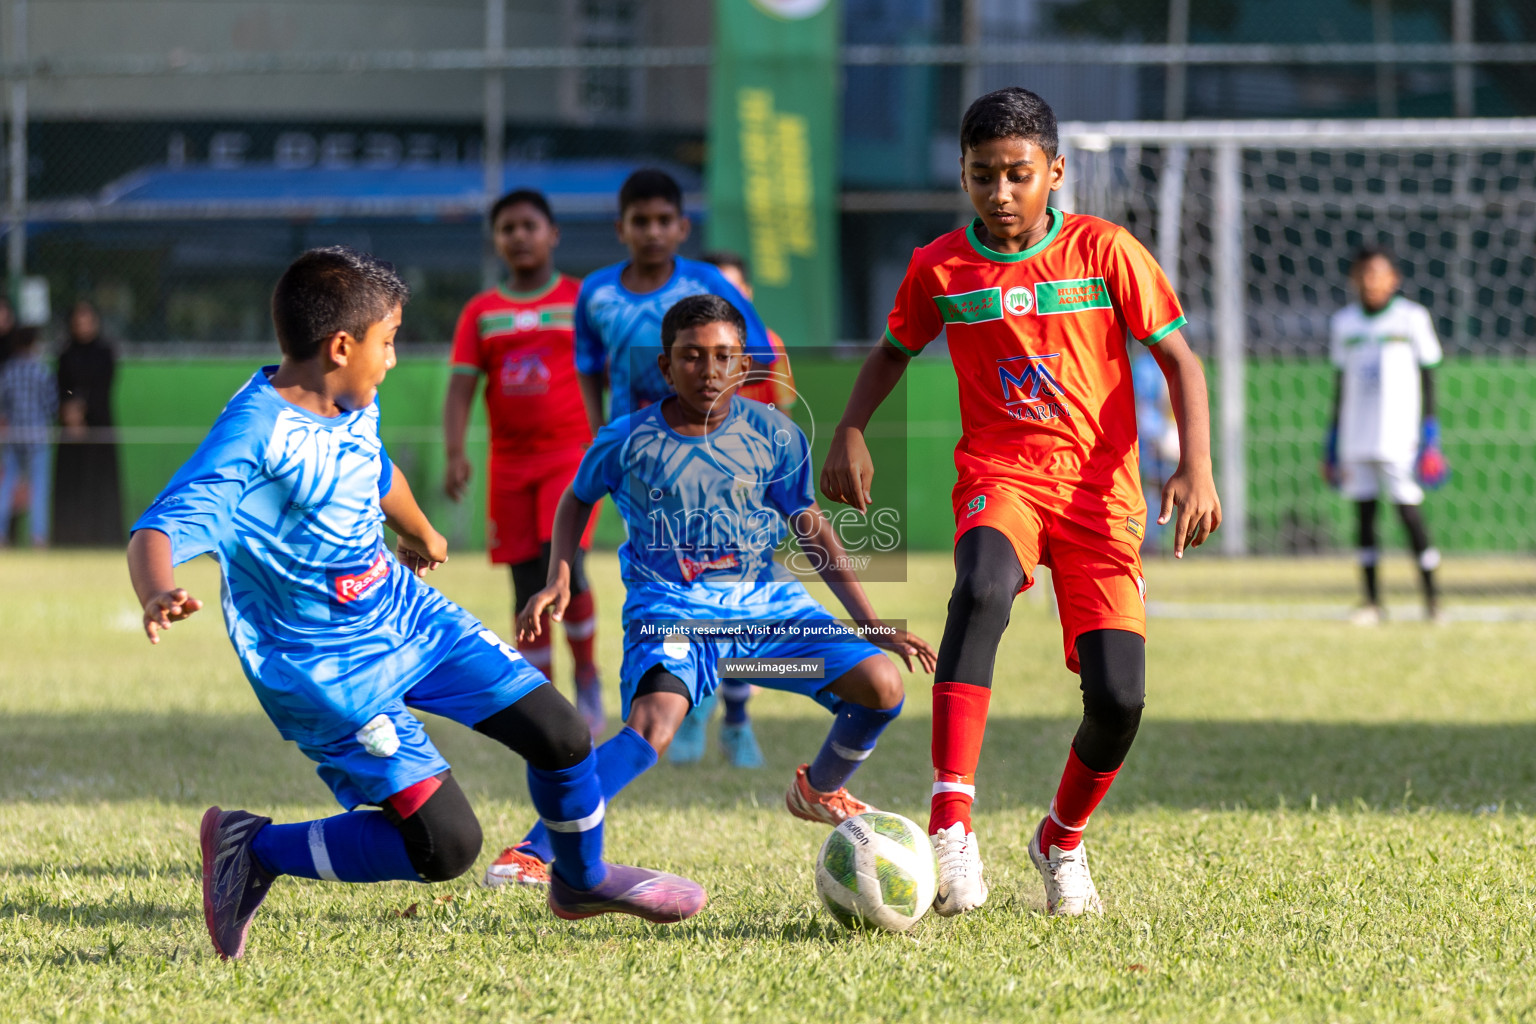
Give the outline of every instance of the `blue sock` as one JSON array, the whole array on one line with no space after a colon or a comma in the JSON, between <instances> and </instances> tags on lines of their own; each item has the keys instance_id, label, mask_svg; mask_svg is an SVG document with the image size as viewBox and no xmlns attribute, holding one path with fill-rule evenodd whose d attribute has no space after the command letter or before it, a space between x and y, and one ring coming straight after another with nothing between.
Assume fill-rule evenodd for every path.
<instances>
[{"instance_id":1,"label":"blue sock","mask_svg":"<svg viewBox=\"0 0 1536 1024\"><path fill-rule=\"evenodd\" d=\"M252 850L261 866L271 874L349 882L373 882L389 880L422 881L411 862L402 836L380 811L353 812L302 823L266 825L252 841Z\"/></svg>"},{"instance_id":2,"label":"blue sock","mask_svg":"<svg viewBox=\"0 0 1536 1024\"><path fill-rule=\"evenodd\" d=\"M886 710L865 707L845 702L837 713L826 740L808 769L807 780L813 789L825 793L833 792L844 786L861 763L873 752L880 734L899 715L902 705Z\"/></svg>"},{"instance_id":3,"label":"blue sock","mask_svg":"<svg viewBox=\"0 0 1536 1024\"><path fill-rule=\"evenodd\" d=\"M719 691L725 707L723 722L727 725L740 725L748 722L747 703L751 695L751 683L733 682L722 682Z\"/></svg>"},{"instance_id":4,"label":"blue sock","mask_svg":"<svg viewBox=\"0 0 1536 1024\"><path fill-rule=\"evenodd\" d=\"M605 802L620 792L632 781L658 763L658 753L636 730L627 727L596 748L597 771L602 794ZM555 858L549 831L541 820L530 831L524 840L532 846L531 852L547 863Z\"/></svg>"},{"instance_id":5,"label":"blue sock","mask_svg":"<svg viewBox=\"0 0 1536 1024\"><path fill-rule=\"evenodd\" d=\"M586 758L571 768L554 772L528 767L528 784L532 801L549 833L549 842L553 855L553 871L567 884L580 890L589 890L601 884L608 873L602 859L605 805L598 773L596 752L589 752Z\"/></svg>"}]
</instances>

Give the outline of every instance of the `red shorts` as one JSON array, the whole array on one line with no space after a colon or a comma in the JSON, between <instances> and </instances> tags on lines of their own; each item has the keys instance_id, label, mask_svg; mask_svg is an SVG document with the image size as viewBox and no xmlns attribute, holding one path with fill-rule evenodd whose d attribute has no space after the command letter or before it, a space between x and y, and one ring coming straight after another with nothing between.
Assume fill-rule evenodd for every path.
<instances>
[{"instance_id":1,"label":"red shorts","mask_svg":"<svg viewBox=\"0 0 1536 1024\"><path fill-rule=\"evenodd\" d=\"M1081 634L1098 629L1119 629L1146 636L1145 589L1139 552L1140 538L1127 532L1123 518L1101 530L1039 508L1005 482L994 478L985 482L963 482L955 489L956 541L974 527L985 526L998 530L1009 539L1025 575L1024 590L1032 586L1037 565L1049 567L1061 622L1067 668L1079 672L1075 644Z\"/></svg>"},{"instance_id":2,"label":"red shorts","mask_svg":"<svg viewBox=\"0 0 1536 1024\"><path fill-rule=\"evenodd\" d=\"M573 448L513 457L492 456L489 476L487 545L492 563L518 564L538 558L543 544L551 540L555 511L562 494L574 478L585 449ZM580 542L582 548L589 548L598 518L598 509L594 509Z\"/></svg>"}]
</instances>

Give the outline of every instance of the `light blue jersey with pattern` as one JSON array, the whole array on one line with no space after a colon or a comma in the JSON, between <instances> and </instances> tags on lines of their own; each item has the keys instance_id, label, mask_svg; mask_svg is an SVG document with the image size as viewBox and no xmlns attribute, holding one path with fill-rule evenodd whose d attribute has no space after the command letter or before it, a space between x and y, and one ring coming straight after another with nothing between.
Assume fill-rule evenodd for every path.
<instances>
[{"instance_id":1,"label":"light blue jersey with pattern","mask_svg":"<svg viewBox=\"0 0 1536 1024\"><path fill-rule=\"evenodd\" d=\"M742 313L747 325L746 351L757 364L771 364L776 358L763 323L750 302L712 265L676 256L673 274L666 284L651 293L639 294L629 291L620 281L628 260L599 270L583 279L575 309L575 361L578 371L593 376L607 372L611 391L609 418L615 420L640 408L659 401L673 393L655 362L660 352L662 319L670 307L685 297L711 293L726 298Z\"/></svg>"},{"instance_id":2,"label":"light blue jersey with pattern","mask_svg":"<svg viewBox=\"0 0 1536 1024\"><path fill-rule=\"evenodd\" d=\"M660 402L618 419L601 429L583 459L572 485L577 498L591 504L610 494L629 534L618 552L626 584L761 583L792 578L772 557L787 533L785 518L814 505L809 441L790 418L764 404L732 396L726 421L705 436L681 435L666 423Z\"/></svg>"},{"instance_id":3,"label":"light blue jersey with pattern","mask_svg":"<svg viewBox=\"0 0 1536 1024\"><path fill-rule=\"evenodd\" d=\"M321 417L284 400L268 382L274 366L259 371L228 403L202 444L133 527L161 531L170 538L174 562L179 565L201 554L212 554L223 570L222 603L228 634L263 707L286 738L305 744L324 744L356 730L432 671L460 640L484 627L414 575L385 548L381 500L392 483L393 467L378 435L379 405L333 418Z\"/></svg>"}]
</instances>

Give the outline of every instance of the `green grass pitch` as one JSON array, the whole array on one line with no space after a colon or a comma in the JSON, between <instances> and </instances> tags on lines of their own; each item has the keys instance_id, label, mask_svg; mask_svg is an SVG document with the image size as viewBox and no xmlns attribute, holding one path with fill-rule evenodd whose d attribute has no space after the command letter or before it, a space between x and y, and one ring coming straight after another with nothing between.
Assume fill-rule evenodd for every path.
<instances>
[{"instance_id":1,"label":"green grass pitch","mask_svg":"<svg viewBox=\"0 0 1536 1024\"><path fill-rule=\"evenodd\" d=\"M121 556L4 554L0 570L0 1018L9 1021L611 1021L1470 1020L1535 1019L1536 879L1536 632L1529 623L1394 624L1368 631L1333 622L1153 620L1148 710L1140 739L1087 839L1108 914L1099 920L1047 920L1025 843L1049 798L1076 721L1079 700L1046 602L1026 594L1002 648L975 818L993 894L986 907L955 921L929 916L907 936L846 934L818 904L811 879L825 830L788 817L781 796L795 766L818 746L827 718L806 700L766 692L753 703L769 767L733 772L713 749L701 767L660 766L613 803L607 826L612 857L684 872L707 884L712 903L697 919L669 929L620 918L561 923L532 891L483 891L476 882L484 863L531 821L521 763L489 741L444 721L429 724L483 818L488 846L473 874L450 884L357 886L281 880L255 921L245 961L223 964L212 954L201 919L196 833L199 814L212 802L296 821L337 811L311 767L265 720L222 633L214 566L199 561L182 578L213 607L151 649L141 638ZM1348 563L1228 563L1198 553L1189 563L1149 565L1149 597L1193 601L1248 592L1350 598ZM927 680L913 678L906 712L856 779L856 793L923 823L929 772ZM881 610L938 641L950 573L946 556L917 556L905 583L871 587ZM435 582L502 632L510 612L507 579L469 552L444 567ZM595 558L607 684L616 683L620 594L612 556Z\"/></svg>"}]
</instances>

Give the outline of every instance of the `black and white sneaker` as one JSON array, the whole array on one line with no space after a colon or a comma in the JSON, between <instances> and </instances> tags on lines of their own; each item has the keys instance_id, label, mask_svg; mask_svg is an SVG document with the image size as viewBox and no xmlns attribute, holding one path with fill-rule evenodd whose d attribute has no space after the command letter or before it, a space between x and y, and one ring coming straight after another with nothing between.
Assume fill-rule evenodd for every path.
<instances>
[{"instance_id":1,"label":"black and white sneaker","mask_svg":"<svg viewBox=\"0 0 1536 1024\"><path fill-rule=\"evenodd\" d=\"M273 877L260 866L251 850L253 837L272 820L241 810L224 811L215 805L205 812L200 828L205 919L214 948L223 959L238 959L243 955L246 937L252 918L267 894Z\"/></svg>"}]
</instances>

